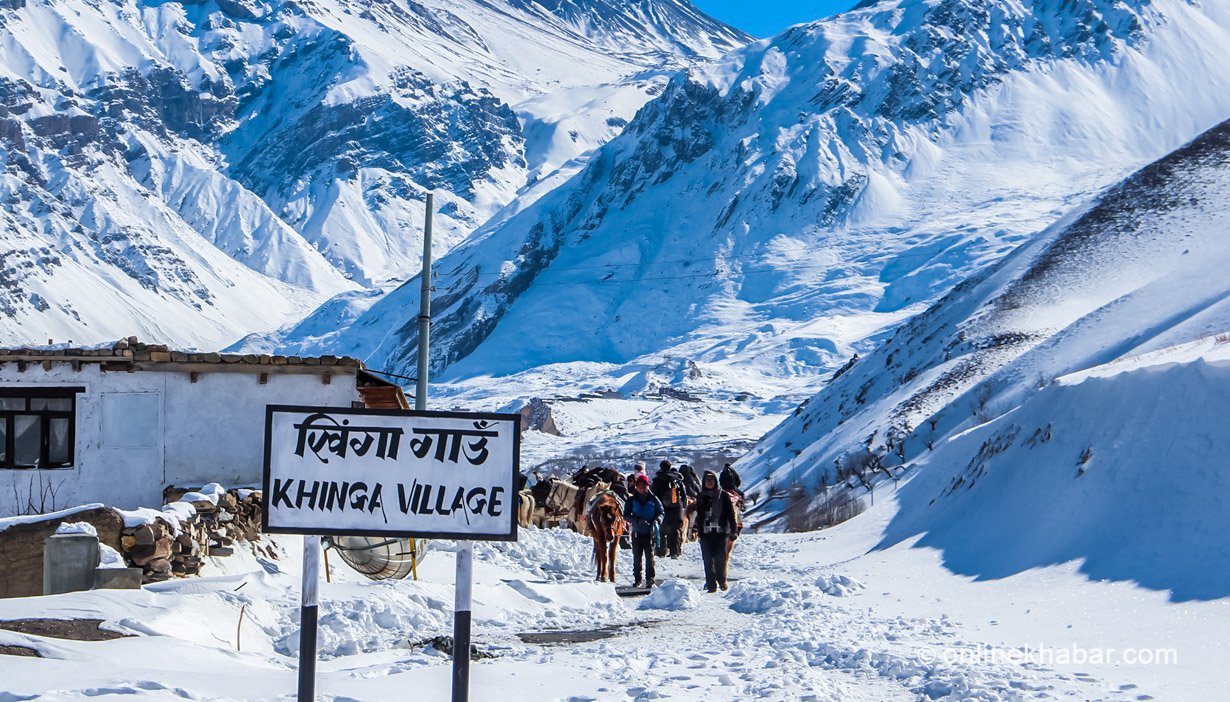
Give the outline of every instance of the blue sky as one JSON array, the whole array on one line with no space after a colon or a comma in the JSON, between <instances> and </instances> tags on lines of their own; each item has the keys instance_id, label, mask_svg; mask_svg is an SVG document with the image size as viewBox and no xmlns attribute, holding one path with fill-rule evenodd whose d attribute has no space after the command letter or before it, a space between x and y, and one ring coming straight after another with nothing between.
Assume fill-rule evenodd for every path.
<instances>
[{"instance_id":1,"label":"blue sky","mask_svg":"<svg viewBox=\"0 0 1230 702\"><path fill-rule=\"evenodd\" d=\"M822 18L850 8L857 4L856 0L693 0L693 4L708 14L758 37L770 36L791 25Z\"/></svg>"}]
</instances>

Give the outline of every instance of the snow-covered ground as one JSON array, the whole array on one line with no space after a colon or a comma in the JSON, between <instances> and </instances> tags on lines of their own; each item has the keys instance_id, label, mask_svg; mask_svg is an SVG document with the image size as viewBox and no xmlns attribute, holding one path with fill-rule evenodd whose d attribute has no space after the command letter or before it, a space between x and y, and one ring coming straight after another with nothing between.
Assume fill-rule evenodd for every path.
<instances>
[{"instance_id":1,"label":"snow-covered ground","mask_svg":"<svg viewBox=\"0 0 1230 702\"><path fill-rule=\"evenodd\" d=\"M703 594L696 545L687 545L682 560L659 560L660 591L646 599L620 599L610 585L591 582L588 542L567 531L524 530L518 543L477 547L474 638L487 657L473 665L473 700L804 700L1023 699L1176 700L1213 699L1225 687L1221 667L1230 649L1224 630L1227 601L1174 604L1163 594L1125 584L1090 581L1071 562L984 581L949 572L937 551L904 543L873 551L899 506L887 495L862 516L829 531L797 535L747 535L736 544L729 593ZM274 539L275 560L246 553L210 562L208 577L172 581L136 591L103 591L0 601L0 620L25 617L102 618L105 627L135 636L104 642L69 642L0 630L0 645L34 647L44 659L0 656L0 700L53 700L122 695L129 699L294 699L298 594L298 539ZM422 642L450 632L453 559L438 542L414 581L368 583L332 558L333 583L322 585L318 695L325 700L388 700L412 690L424 699L446 699L450 660ZM614 626L614 637L580 644L526 644L516 634L547 630L590 630ZM621 551L621 580L628 580L628 556ZM1165 662L1134 663L1139 655L1165 658Z\"/></svg>"}]
</instances>

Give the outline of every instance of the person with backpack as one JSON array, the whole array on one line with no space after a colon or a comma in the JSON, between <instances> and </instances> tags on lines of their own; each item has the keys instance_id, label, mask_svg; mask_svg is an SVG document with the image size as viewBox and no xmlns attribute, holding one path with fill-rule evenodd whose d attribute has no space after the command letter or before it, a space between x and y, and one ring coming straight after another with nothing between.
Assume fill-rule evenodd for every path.
<instances>
[{"instance_id":1,"label":"person with backpack","mask_svg":"<svg viewBox=\"0 0 1230 702\"><path fill-rule=\"evenodd\" d=\"M663 542L657 553L658 557L668 556L676 559L681 555L683 536L684 511L687 499L686 485L681 473L673 468L669 460L663 460L653 480L651 490L661 503L664 510L662 529Z\"/></svg>"},{"instance_id":2,"label":"person with backpack","mask_svg":"<svg viewBox=\"0 0 1230 702\"><path fill-rule=\"evenodd\" d=\"M663 505L650 491L649 479L644 475L636 475L631 480L633 489L624 507L624 518L629 527L633 559L633 571L634 587L641 587L643 582L651 588L655 578L654 553L658 527L663 516ZM643 572L647 579L642 581Z\"/></svg>"},{"instance_id":3,"label":"person with backpack","mask_svg":"<svg viewBox=\"0 0 1230 702\"><path fill-rule=\"evenodd\" d=\"M722 489L736 493L741 500L744 496L744 492L740 489L741 483L741 478L738 473L730 463L726 463L719 478L719 483Z\"/></svg>"},{"instance_id":4,"label":"person with backpack","mask_svg":"<svg viewBox=\"0 0 1230 702\"><path fill-rule=\"evenodd\" d=\"M683 478L687 495L690 498L695 498L699 496L700 490L700 480L692 466L685 464L680 468L680 472Z\"/></svg>"},{"instance_id":5,"label":"person with backpack","mask_svg":"<svg viewBox=\"0 0 1230 702\"><path fill-rule=\"evenodd\" d=\"M733 543L738 537L741 527L732 493L720 487L717 474L707 469L703 474L701 494L689 510L695 514L692 524L692 533L699 539L705 574L705 589L710 593L728 589L727 577L728 561Z\"/></svg>"}]
</instances>

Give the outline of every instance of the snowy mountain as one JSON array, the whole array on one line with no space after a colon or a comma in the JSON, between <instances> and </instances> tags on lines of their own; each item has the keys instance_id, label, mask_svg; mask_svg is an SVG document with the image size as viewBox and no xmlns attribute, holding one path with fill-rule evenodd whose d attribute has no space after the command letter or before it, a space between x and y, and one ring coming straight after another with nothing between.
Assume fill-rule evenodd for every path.
<instances>
[{"instance_id":1,"label":"snowy mountain","mask_svg":"<svg viewBox=\"0 0 1230 702\"><path fill-rule=\"evenodd\" d=\"M437 239L443 250L456 243L521 191L616 135L638 107L679 67L716 56L750 39L679 0L544 2L525 0L311 0L95 3L78 0L16 0L0 5L0 221L4 231L4 338L13 343L56 337L88 342L132 334L213 348L296 319L333 295L401 280L419 261L423 192L437 192Z\"/></svg>"},{"instance_id":2,"label":"snowy mountain","mask_svg":"<svg viewBox=\"0 0 1230 702\"><path fill-rule=\"evenodd\" d=\"M633 425L658 432L657 440L699 443L752 437L817 389L852 353L870 350L882 333L1032 237L1078 203L1230 114L1230 16L1224 3L1113 1L900 0L865 6L829 20L797 27L733 53L715 65L682 73L573 179L527 206L515 202L439 263L434 304L433 367L445 382L436 392L455 402L514 403L527 397L588 394L669 402L669 409ZM288 347L333 350L365 357L372 366L413 375L418 283L408 283L337 328L337 316L310 318L289 336ZM661 427L662 414L681 424Z\"/></svg>"},{"instance_id":3,"label":"snowy mountain","mask_svg":"<svg viewBox=\"0 0 1230 702\"><path fill-rule=\"evenodd\" d=\"M900 329L879 350L855 363L761 442L741 464L765 493L770 485L851 485L857 495L873 484L916 475L900 489L901 510L885 534L886 544L924 534L920 544L943 549L947 566L960 573L998 578L1030 568L1083 558L1090 577L1134 580L1182 599L1226 596L1224 577L1230 556L1212 519L1223 509L1215 499L1229 479L1214 458L1230 448L1218 423L1230 385L1230 287L1223 272L1230 261L1225 236L1230 207L1230 124L1228 120L1122 182L980 276L968 281ZM1140 517L1155 514L1164 524Z\"/></svg>"}]
</instances>

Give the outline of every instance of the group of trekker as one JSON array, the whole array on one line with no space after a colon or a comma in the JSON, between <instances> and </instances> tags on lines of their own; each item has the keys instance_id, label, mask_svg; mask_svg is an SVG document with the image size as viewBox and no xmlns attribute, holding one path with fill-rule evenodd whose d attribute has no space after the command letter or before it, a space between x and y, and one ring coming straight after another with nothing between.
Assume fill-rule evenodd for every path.
<instances>
[{"instance_id":1,"label":"group of trekker","mask_svg":"<svg viewBox=\"0 0 1230 702\"><path fill-rule=\"evenodd\" d=\"M743 494L740 490L741 479L730 464L726 464L720 475L707 469L699 479L691 466L684 465L677 469L667 460L662 460L652 481L647 474L644 465L638 463L628 479L629 493L623 512L630 531L634 587L653 587L655 576L655 557L680 558L685 537L684 524L690 523L690 536L699 542L705 575L705 589L711 593L728 589L727 572L730 552L742 529Z\"/></svg>"}]
</instances>

